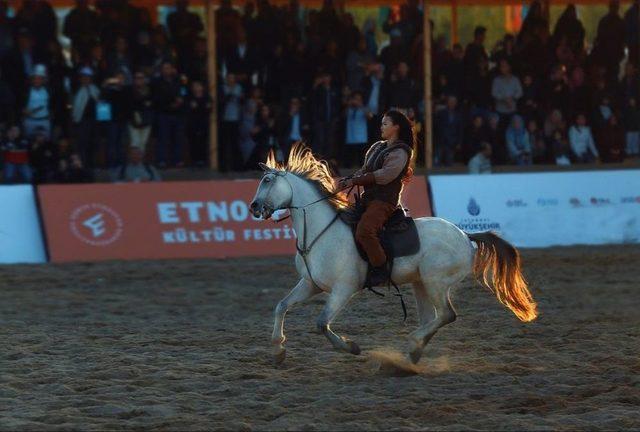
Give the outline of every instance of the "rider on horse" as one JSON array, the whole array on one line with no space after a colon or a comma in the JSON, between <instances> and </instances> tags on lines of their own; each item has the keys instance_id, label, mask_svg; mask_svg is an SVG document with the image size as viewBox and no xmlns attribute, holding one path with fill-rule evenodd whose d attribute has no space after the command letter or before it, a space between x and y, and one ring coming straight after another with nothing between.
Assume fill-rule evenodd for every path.
<instances>
[{"instance_id":1,"label":"rider on horse","mask_svg":"<svg viewBox=\"0 0 640 432\"><path fill-rule=\"evenodd\" d=\"M362 186L364 190L361 196L361 200L364 210L356 230L356 240L360 246L366 253L371 266L368 282L370 286L380 285L388 281L389 277L386 254L380 242L379 234L386 223L399 206L403 186L410 178L413 171L411 167L413 158L414 136L411 123L405 115L398 111L393 110L386 113L382 119L381 132L382 141L375 142L366 153L364 165L353 176L341 179L339 184L341 188L355 186Z\"/></svg>"}]
</instances>

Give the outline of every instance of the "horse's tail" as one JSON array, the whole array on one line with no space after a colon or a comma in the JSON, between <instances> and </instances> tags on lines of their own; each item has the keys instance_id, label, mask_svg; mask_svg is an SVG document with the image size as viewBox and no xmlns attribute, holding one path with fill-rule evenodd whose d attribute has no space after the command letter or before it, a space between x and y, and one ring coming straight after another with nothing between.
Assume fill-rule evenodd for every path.
<instances>
[{"instance_id":1,"label":"horse's tail","mask_svg":"<svg viewBox=\"0 0 640 432\"><path fill-rule=\"evenodd\" d=\"M526 322L534 320L537 316L537 305L531 295L521 270L520 254L516 248L493 232L486 232L482 233L467 234L470 240L476 243L478 248L476 254L474 264L474 273L477 280L495 293L499 301L513 312L521 321Z\"/></svg>"}]
</instances>

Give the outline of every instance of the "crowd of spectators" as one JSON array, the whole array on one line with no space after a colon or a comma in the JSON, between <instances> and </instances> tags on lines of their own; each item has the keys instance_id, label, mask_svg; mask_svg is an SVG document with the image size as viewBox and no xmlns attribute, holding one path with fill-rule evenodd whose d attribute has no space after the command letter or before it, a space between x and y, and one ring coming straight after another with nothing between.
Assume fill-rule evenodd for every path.
<instances>
[{"instance_id":1,"label":"crowd of spectators","mask_svg":"<svg viewBox=\"0 0 640 432\"><path fill-rule=\"evenodd\" d=\"M63 34L71 40L70 53L65 53L59 41L57 17L46 0L25 0L11 18L5 1L0 0L0 123L5 181L64 182L91 181L95 168L108 168L114 180L159 180L157 168L205 165L208 161L209 117L214 102L208 93L207 48L203 22L185 0L179 0L164 24L153 24L149 10L133 6L126 0L78 0L62 24ZM417 0L409 0L391 13L381 29L390 41L378 47L375 20L370 19L359 29L351 15L325 0L319 10L302 10L297 0L278 8L267 0L249 1L240 11L224 0L216 12L218 79L219 157L222 171L253 170L271 149L283 159L294 142L304 140L320 155L341 167L358 166L367 145L378 139L381 116L387 109L400 109L419 124L424 115L423 82L423 16ZM616 162L639 153L640 125L638 62L638 0L622 15L617 1L611 1L609 13L601 19L593 45L586 45L584 28L573 5L568 5L552 32L539 1L535 0L517 36L508 34L492 49L485 48L486 28L477 26L472 43L449 47L444 37L432 43L434 135L436 165L473 162L474 169L487 172L492 164L567 164L599 160Z\"/></svg>"}]
</instances>

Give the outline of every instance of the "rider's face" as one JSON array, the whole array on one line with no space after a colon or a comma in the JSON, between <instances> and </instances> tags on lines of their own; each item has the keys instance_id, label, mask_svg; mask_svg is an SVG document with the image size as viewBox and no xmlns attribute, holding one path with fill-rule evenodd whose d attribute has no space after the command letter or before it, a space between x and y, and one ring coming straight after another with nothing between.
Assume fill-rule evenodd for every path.
<instances>
[{"instance_id":1,"label":"rider's face","mask_svg":"<svg viewBox=\"0 0 640 432\"><path fill-rule=\"evenodd\" d=\"M392 120L388 116L384 116L382 120L381 129L381 136L384 140L388 140L393 138L397 138L399 127L398 125L393 124Z\"/></svg>"}]
</instances>

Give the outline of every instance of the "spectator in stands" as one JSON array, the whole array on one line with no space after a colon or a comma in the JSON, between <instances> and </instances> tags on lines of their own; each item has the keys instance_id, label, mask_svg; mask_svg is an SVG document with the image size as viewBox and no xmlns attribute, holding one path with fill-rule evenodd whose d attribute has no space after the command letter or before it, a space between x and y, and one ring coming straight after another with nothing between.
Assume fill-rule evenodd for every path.
<instances>
[{"instance_id":1,"label":"spectator in stands","mask_svg":"<svg viewBox=\"0 0 640 432\"><path fill-rule=\"evenodd\" d=\"M527 130L532 150L532 160L534 164L544 164L550 161L550 152L545 139L543 131L539 128L538 123L535 118L527 119Z\"/></svg>"},{"instance_id":2,"label":"spectator in stands","mask_svg":"<svg viewBox=\"0 0 640 432\"><path fill-rule=\"evenodd\" d=\"M3 78L2 69L0 69L0 129L15 121L16 97L11 87Z\"/></svg>"},{"instance_id":3,"label":"spectator in stands","mask_svg":"<svg viewBox=\"0 0 640 432\"><path fill-rule=\"evenodd\" d=\"M507 152L506 147L505 134L500 125L500 116L496 113L491 113L488 117L488 126L487 131L488 141L492 147L492 159L494 164L499 165L503 165L507 163Z\"/></svg>"},{"instance_id":4,"label":"spectator in stands","mask_svg":"<svg viewBox=\"0 0 640 432\"><path fill-rule=\"evenodd\" d=\"M72 58L77 60L84 59L89 55L92 43L98 38L100 28L99 17L95 11L89 8L89 0L75 0L76 5L65 18L63 28L63 33L67 38L71 39L72 49Z\"/></svg>"},{"instance_id":5,"label":"spectator in stands","mask_svg":"<svg viewBox=\"0 0 640 432\"><path fill-rule=\"evenodd\" d=\"M366 41L363 35L358 39L357 48L348 53L346 63L346 75L347 79L346 84L352 91L363 90L362 86L369 67L375 61L375 57L370 54L367 50Z\"/></svg>"},{"instance_id":6,"label":"spectator in stands","mask_svg":"<svg viewBox=\"0 0 640 432\"><path fill-rule=\"evenodd\" d=\"M545 120L543 129L545 138L550 139L557 130L563 135L565 135L567 131L566 123L562 114L561 111L556 109L550 112Z\"/></svg>"},{"instance_id":7,"label":"spectator in stands","mask_svg":"<svg viewBox=\"0 0 640 432\"><path fill-rule=\"evenodd\" d=\"M637 66L640 66L640 32L638 23L640 22L640 0L634 0L633 4L627 11L624 16L625 30L625 35L629 56L629 62Z\"/></svg>"},{"instance_id":8,"label":"spectator in stands","mask_svg":"<svg viewBox=\"0 0 640 432\"><path fill-rule=\"evenodd\" d=\"M115 45L113 50L109 51L106 61L107 61L107 71L111 78L112 77L117 74L122 73L125 78L124 84L131 85L133 73L133 68L129 53L129 49L127 39L123 36L117 36L115 39Z\"/></svg>"},{"instance_id":9,"label":"spectator in stands","mask_svg":"<svg viewBox=\"0 0 640 432\"><path fill-rule=\"evenodd\" d=\"M256 46L248 43L246 31L242 27L238 27L237 32L236 43L231 46L225 55L224 61L228 74L233 74L237 82L247 91L250 84L251 76L256 72L259 55L256 51Z\"/></svg>"},{"instance_id":10,"label":"spectator in stands","mask_svg":"<svg viewBox=\"0 0 640 432\"><path fill-rule=\"evenodd\" d=\"M468 164L468 168L469 174L489 174L492 172L491 157L492 153L492 149L490 144L486 142L482 142L477 153L470 160Z\"/></svg>"},{"instance_id":11,"label":"spectator in stands","mask_svg":"<svg viewBox=\"0 0 640 432\"><path fill-rule=\"evenodd\" d=\"M511 73L511 66L506 60L502 60L499 65L500 73L493 81L492 88L492 95L495 101L496 110L501 116L501 122L506 123L512 115L516 112L518 100L522 97L523 93L521 84L519 79Z\"/></svg>"},{"instance_id":12,"label":"spectator in stands","mask_svg":"<svg viewBox=\"0 0 640 432\"><path fill-rule=\"evenodd\" d=\"M294 143L304 141L308 138L309 128L308 120L306 114L302 108L302 103L299 98L295 97L290 99L288 110L282 113L277 125L280 146L286 160Z\"/></svg>"},{"instance_id":13,"label":"spectator in stands","mask_svg":"<svg viewBox=\"0 0 640 432\"><path fill-rule=\"evenodd\" d=\"M468 79L479 73L479 66L482 61L488 62L489 58L484 45L487 29L482 26L477 26L474 31L474 40L466 46L464 58L464 65L465 75Z\"/></svg>"},{"instance_id":14,"label":"spectator in stands","mask_svg":"<svg viewBox=\"0 0 640 432\"><path fill-rule=\"evenodd\" d=\"M81 158L77 153L73 153L67 158L61 158L55 176L55 182L58 183L68 184L87 183L91 183L94 181L94 177L91 171L85 168Z\"/></svg>"},{"instance_id":15,"label":"spectator in stands","mask_svg":"<svg viewBox=\"0 0 640 432\"><path fill-rule=\"evenodd\" d=\"M238 146L241 154L241 164L243 168L246 168L249 160L254 151L256 144L253 138L258 113L263 103L262 90L260 87L253 87L250 91L249 96L243 104L239 129L239 142Z\"/></svg>"},{"instance_id":16,"label":"spectator in stands","mask_svg":"<svg viewBox=\"0 0 640 432\"><path fill-rule=\"evenodd\" d=\"M611 103L611 99L608 95L604 95L601 99L599 104L595 110L593 114L592 119L593 128L596 134L608 124L609 118L614 114L613 108Z\"/></svg>"},{"instance_id":17,"label":"spectator in stands","mask_svg":"<svg viewBox=\"0 0 640 432\"><path fill-rule=\"evenodd\" d=\"M637 67L631 63L626 63L624 76L620 79L618 94L619 92L619 103L623 106L627 103L630 98L636 98L637 101L640 96L640 79L637 72Z\"/></svg>"},{"instance_id":18,"label":"spectator in stands","mask_svg":"<svg viewBox=\"0 0 640 432\"><path fill-rule=\"evenodd\" d=\"M23 118L23 129L26 136L28 137L32 136L37 128L42 128L49 138L51 134L52 100L50 92L45 85L45 81L47 77L46 67L42 64L38 64L33 69L31 80L31 84L27 91L22 110Z\"/></svg>"},{"instance_id":19,"label":"spectator in stands","mask_svg":"<svg viewBox=\"0 0 640 432\"><path fill-rule=\"evenodd\" d=\"M603 128L599 130L596 138L596 142L603 162L614 163L619 163L624 160L625 142L625 133L623 128L620 124L616 113L613 113Z\"/></svg>"},{"instance_id":20,"label":"spectator in stands","mask_svg":"<svg viewBox=\"0 0 640 432\"><path fill-rule=\"evenodd\" d=\"M532 151L529 133L526 128L522 117L518 115L514 115L511 120L511 123L506 132L505 138L508 150L509 160L516 165L530 165L532 162Z\"/></svg>"},{"instance_id":21,"label":"spectator in stands","mask_svg":"<svg viewBox=\"0 0 640 432\"><path fill-rule=\"evenodd\" d=\"M487 61L481 58L478 68L478 73L468 77L466 80L466 95L471 107L471 114L486 117L490 112L493 102L491 93L492 81L489 71L489 65Z\"/></svg>"},{"instance_id":22,"label":"spectator in stands","mask_svg":"<svg viewBox=\"0 0 640 432\"><path fill-rule=\"evenodd\" d=\"M151 164L144 160L144 154L140 148L134 147L130 147L128 153L128 162L117 169L117 175L114 179L114 181L127 182L156 182L161 180L158 170Z\"/></svg>"},{"instance_id":23,"label":"spectator in stands","mask_svg":"<svg viewBox=\"0 0 640 432\"><path fill-rule=\"evenodd\" d=\"M134 76L130 114L128 123L129 139L130 146L137 147L144 152L148 143L154 118L154 109L152 96L147 77L143 71L137 71Z\"/></svg>"},{"instance_id":24,"label":"spectator in stands","mask_svg":"<svg viewBox=\"0 0 640 432\"><path fill-rule=\"evenodd\" d=\"M19 183L30 183L32 179L32 172L29 163L29 141L25 138L21 137L21 132L19 127L14 125L9 128L1 146L3 155L4 167L3 165L4 182L8 184Z\"/></svg>"},{"instance_id":25,"label":"spectator in stands","mask_svg":"<svg viewBox=\"0 0 640 432\"><path fill-rule=\"evenodd\" d=\"M484 123L484 120L482 115L477 114L473 116L471 124L466 129L463 135L463 141L461 154L463 161L467 161L479 151L480 151L480 145L484 142L488 142L489 138L487 129Z\"/></svg>"},{"instance_id":26,"label":"spectator in stands","mask_svg":"<svg viewBox=\"0 0 640 432\"><path fill-rule=\"evenodd\" d=\"M515 37L510 34L506 34L502 41L496 45L496 49L491 58L494 63L499 64L501 60L505 60L509 62L509 64L513 65L516 63L515 50Z\"/></svg>"},{"instance_id":27,"label":"spectator in stands","mask_svg":"<svg viewBox=\"0 0 640 432\"><path fill-rule=\"evenodd\" d=\"M574 116L579 112L588 112L590 109L590 91L585 82L585 73L583 67L575 67L571 73L571 77L569 81L569 92L568 96L569 104L569 111L566 116L572 117Z\"/></svg>"},{"instance_id":28,"label":"spectator in stands","mask_svg":"<svg viewBox=\"0 0 640 432\"><path fill-rule=\"evenodd\" d=\"M637 102L639 100L635 98L630 98L628 101L624 111L624 125L626 133L626 155L633 157L637 157L640 153L640 109Z\"/></svg>"},{"instance_id":29,"label":"spectator in stands","mask_svg":"<svg viewBox=\"0 0 640 432\"><path fill-rule=\"evenodd\" d=\"M578 114L574 125L569 130L569 141L575 160L580 163L589 163L593 162L599 158L599 153L596 147L591 131L590 127L587 126L586 116L583 114Z\"/></svg>"},{"instance_id":30,"label":"spectator in stands","mask_svg":"<svg viewBox=\"0 0 640 432\"><path fill-rule=\"evenodd\" d=\"M460 44L454 44L450 58L446 60L442 67L442 74L445 75L450 87L454 93L447 93L450 94L456 94L459 98L461 90L465 88L465 75L464 50ZM470 80L473 81L478 78L471 77Z\"/></svg>"},{"instance_id":31,"label":"spectator in stands","mask_svg":"<svg viewBox=\"0 0 640 432\"><path fill-rule=\"evenodd\" d=\"M380 63L370 65L367 69L367 75L364 79L362 85L364 101L368 110L369 117L368 126L368 142L378 141L380 132L380 125L382 118L382 114L385 110L387 105L388 85L384 78L384 66Z\"/></svg>"},{"instance_id":32,"label":"spectator in stands","mask_svg":"<svg viewBox=\"0 0 640 432\"><path fill-rule=\"evenodd\" d=\"M438 112L434 124L436 140L436 154L435 161L436 165L449 166L453 164L455 153L461 149L463 130L463 123L462 116L458 110L458 101L456 97L452 95L447 99L447 108Z\"/></svg>"},{"instance_id":33,"label":"spectator in stands","mask_svg":"<svg viewBox=\"0 0 640 432\"><path fill-rule=\"evenodd\" d=\"M561 65L555 65L552 69L549 81L546 86L547 90L545 97L546 110L549 111L554 109L558 109L565 115L567 115L570 106L569 99L569 90L567 82L565 66Z\"/></svg>"},{"instance_id":34,"label":"spectator in stands","mask_svg":"<svg viewBox=\"0 0 640 432\"><path fill-rule=\"evenodd\" d=\"M0 59L4 57L13 47L14 43L14 35L15 31L14 20L8 14L9 10L7 0L1 0L0 3Z\"/></svg>"},{"instance_id":35,"label":"spectator in stands","mask_svg":"<svg viewBox=\"0 0 640 432\"><path fill-rule=\"evenodd\" d=\"M368 138L367 119L368 112L363 103L363 96L361 92L357 91L352 93L349 99L349 105L345 113L345 144L343 148L343 155L342 160L345 167L361 166Z\"/></svg>"},{"instance_id":36,"label":"spectator in stands","mask_svg":"<svg viewBox=\"0 0 640 432\"><path fill-rule=\"evenodd\" d=\"M177 77L176 67L170 61L165 61L162 66L160 78L154 82L153 94L156 113L158 140L156 153L158 166L162 168L168 165L180 167L183 165L182 158L182 152L184 137L184 120L183 115L184 101L181 91L181 85Z\"/></svg>"},{"instance_id":37,"label":"spectator in stands","mask_svg":"<svg viewBox=\"0 0 640 432\"><path fill-rule=\"evenodd\" d=\"M577 15L577 11L575 5L569 4L557 22L551 40L551 50L556 53L557 48L562 45L566 45L575 59L581 59L584 54L584 50L585 30Z\"/></svg>"},{"instance_id":38,"label":"spectator in stands","mask_svg":"<svg viewBox=\"0 0 640 432\"><path fill-rule=\"evenodd\" d=\"M415 109L417 101L416 96L418 93L418 88L416 83L409 75L409 68L408 64L404 62L400 62L397 67L395 72L391 76L387 98L388 104L391 109L397 109L406 112L410 109Z\"/></svg>"},{"instance_id":39,"label":"spectator in stands","mask_svg":"<svg viewBox=\"0 0 640 432\"><path fill-rule=\"evenodd\" d=\"M2 61L3 78L10 86L15 95L21 95L27 90L29 77L32 76L35 65L40 63L41 59L35 52L33 37L27 28L19 28L14 48L6 54Z\"/></svg>"},{"instance_id":40,"label":"spectator in stands","mask_svg":"<svg viewBox=\"0 0 640 432\"><path fill-rule=\"evenodd\" d=\"M221 97L221 115L222 122L220 128L220 164L222 170L227 171L238 170L242 168L242 155L238 148L239 142L239 128L242 114L241 110L244 94L243 88L236 80L235 74L229 73L226 77L225 82L220 93Z\"/></svg>"},{"instance_id":41,"label":"spectator in stands","mask_svg":"<svg viewBox=\"0 0 640 432\"><path fill-rule=\"evenodd\" d=\"M340 112L340 99L337 90L332 87L332 79L330 74L326 72L321 72L317 78L311 96L311 104L313 124L312 128L313 132L312 147L314 152L326 158L333 157L335 139L337 124Z\"/></svg>"},{"instance_id":42,"label":"spectator in stands","mask_svg":"<svg viewBox=\"0 0 640 432\"><path fill-rule=\"evenodd\" d=\"M208 160L210 115L212 107L212 101L202 82L198 81L194 81L191 85L191 91L186 103L187 113L187 135L189 140L191 161L197 166L203 167Z\"/></svg>"},{"instance_id":43,"label":"spectator in stands","mask_svg":"<svg viewBox=\"0 0 640 432\"><path fill-rule=\"evenodd\" d=\"M390 32L390 44L384 48L382 50L380 54L380 60L385 67L385 70L389 76L392 71L396 70L397 65L401 62L409 63L409 59L408 48L403 43L402 33L399 29L395 29Z\"/></svg>"},{"instance_id":44,"label":"spectator in stands","mask_svg":"<svg viewBox=\"0 0 640 432\"><path fill-rule=\"evenodd\" d=\"M43 51L47 41L53 40L57 38L57 18L51 4L46 1L32 0L24 0L15 17L16 28L27 28L34 38L35 48L39 51Z\"/></svg>"},{"instance_id":45,"label":"spectator in stands","mask_svg":"<svg viewBox=\"0 0 640 432\"><path fill-rule=\"evenodd\" d=\"M529 73L525 73L523 76L523 95L518 104L520 113L522 114L525 119L537 119L540 114L540 93L538 84L535 80L533 74Z\"/></svg>"},{"instance_id":46,"label":"spectator in stands","mask_svg":"<svg viewBox=\"0 0 640 432\"><path fill-rule=\"evenodd\" d=\"M79 79L80 85L72 99L72 118L73 126L72 131L76 150L80 155L84 163L89 169L93 169L95 149L97 139L96 110L96 105L100 96L100 90L93 83L93 72L91 68L87 67L83 67L79 73Z\"/></svg>"},{"instance_id":47,"label":"spectator in stands","mask_svg":"<svg viewBox=\"0 0 640 432\"><path fill-rule=\"evenodd\" d=\"M567 139L560 130L556 130L553 134L549 139L550 147L551 147L556 165L562 166L566 166L571 165L571 160L573 157L571 147Z\"/></svg>"},{"instance_id":48,"label":"spectator in stands","mask_svg":"<svg viewBox=\"0 0 640 432\"><path fill-rule=\"evenodd\" d=\"M282 162L285 156L279 146L278 141L278 136L276 128L275 119L271 109L269 105L263 104L260 108L257 117L255 126L252 135L256 145L247 165L247 168L251 170L259 170L258 163L266 160L270 152L273 151L277 161Z\"/></svg>"},{"instance_id":49,"label":"spectator in stands","mask_svg":"<svg viewBox=\"0 0 640 432\"><path fill-rule=\"evenodd\" d=\"M597 35L594 44L592 55L595 61L606 68L607 80L612 81L618 77L619 65L624 56L625 42L625 25L623 19L619 16L620 0L611 0L609 3L609 13L601 19L598 25Z\"/></svg>"},{"instance_id":50,"label":"spectator in stands","mask_svg":"<svg viewBox=\"0 0 640 432\"><path fill-rule=\"evenodd\" d=\"M188 0L176 0L176 7L175 11L169 14L167 18L167 26L173 40L176 45L179 55L179 62L182 66L188 63L188 58L192 53L195 42L197 37L204 29L201 19L197 14L188 10L189 3Z\"/></svg>"},{"instance_id":51,"label":"spectator in stands","mask_svg":"<svg viewBox=\"0 0 640 432\"><path fill-rule=\"evenodd\" d=\"M126 84L125 72L121 71L103 82L101 95L103 100L109 104L110 108L110 119L106 122L107 134L107 150L106 154L107 166L110 170L123 165L125 157L125 147L124 142L127 129L127 123L131 115L131 106L133 99L131 86Z\"/></svg>"},{"instance_id":52,"label":"spectator in stands","mask_svg":"<svg viewBox=\"0 0 640 432\"><path fill-rule=\"evenodd\" d=\"M59 154L58 150L47 136L43 128L38 128L30 141L29 158L31 166L33 170L33 180L35 184L42 184L54 181L56 167L58 163Z\"/></svg>"}]
</instances>

